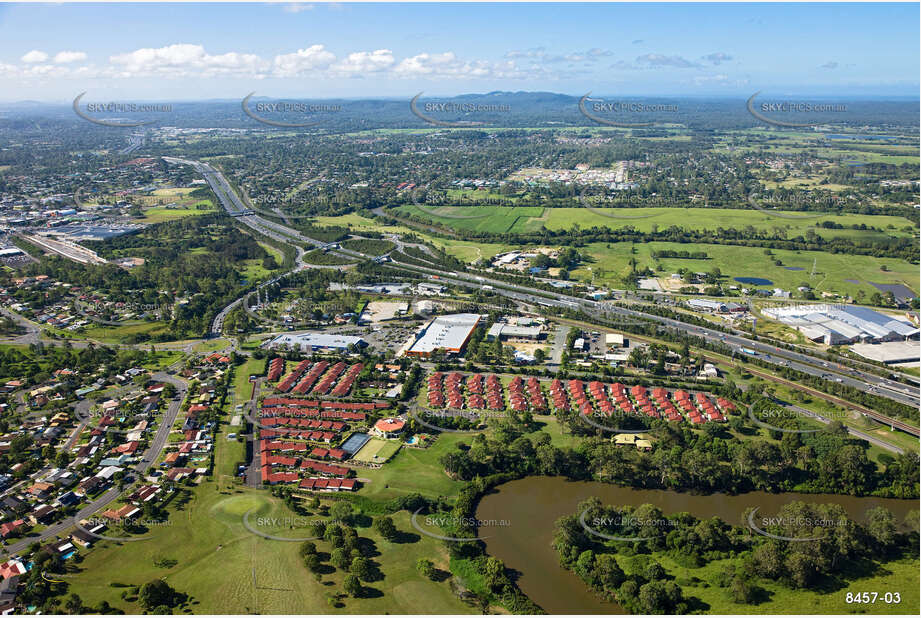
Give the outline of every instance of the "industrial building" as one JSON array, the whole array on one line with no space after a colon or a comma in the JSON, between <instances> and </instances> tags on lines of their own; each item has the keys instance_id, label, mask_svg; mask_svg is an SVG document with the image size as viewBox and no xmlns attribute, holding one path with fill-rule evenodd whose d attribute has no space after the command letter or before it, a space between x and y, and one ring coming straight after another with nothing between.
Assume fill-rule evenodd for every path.
<instances>
[{"instance_id":1,"label":"industrial building","mask_svg":"<svg viewBox=\"0 0 921 618\"><path fill-rule=\"evenodd\" d=\"M443 350L447 353L460 354L482 317L478 314L465 313L440 316L433 319L418 333L415 341L406 352L407 355L428 357L436 350Z\"/></svg>"},{"instance_id":2,"label":"industrial building","mask_svg":"<svg viewBox=\"0 0 921 618\"><path fill-rule=\"evenodd\" d=\"M735 313L745 311L746 307L737 303L731 302L723 302L705 299L698 299L694 298L687 301L688 306L694 309L699 310L718 313Z\"/></svg>"},{"instance_id":3,"label":"industrial building","mask_svg":"<svg viewBox=\"0 0 921 618\"><path fill-rule=\"evenodd\" d=\"M919 330L909 323L899 320L865 307L854 306L817 304L780 307L765 309L763 313L795 328L810 340L832 345L868 342L899 341L909 338L917 338Z\"/></svg>"},{"instance_id":4,"label":"industrial building","mask_svg":"<svg viewBox=\"0 0 921 618\"><path fill-rule=\"evenodd\" d=\"M266 346L273 349L286 347L293 350L298 349L303 352L328 350L333 351L347 351L350 345L360 348L367 346L367 342L360 337L322 333L303 332L303 333L282 334L271 340Z\"/></svg>"}]
</instances>

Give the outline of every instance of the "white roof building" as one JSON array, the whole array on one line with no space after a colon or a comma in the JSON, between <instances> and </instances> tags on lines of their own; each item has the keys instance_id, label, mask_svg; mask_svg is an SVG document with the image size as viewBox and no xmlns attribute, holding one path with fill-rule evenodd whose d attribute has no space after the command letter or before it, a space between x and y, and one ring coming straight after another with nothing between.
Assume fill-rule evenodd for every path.
<instances>
[{"instance_id":1,"label":"white roof building","mask_svg":"<svg viewBox=\"0 0 921 618\"><path fill-rule=\"evenodd\" d=\"M327 349L345 351L351 345L363 347L368 344L360 337L334 334L305 332L280 335L269 342L266 347L277 348L285 346L292 349L299 349L304 352L310 349Z\"/></svg>"},{"instance_id":2,"label":"white roof building","mask_svg":"<svg viewBox=\"0 0 921 618\"><path fill-rule=\"evenodd\" d=\"M428 356L436 350L441 349L449 353L460 353L482 317L478 314L466 313L440 316L431 320L419 334L412 346L405 353L409 355Z\"/></svg>"}]
</instances>

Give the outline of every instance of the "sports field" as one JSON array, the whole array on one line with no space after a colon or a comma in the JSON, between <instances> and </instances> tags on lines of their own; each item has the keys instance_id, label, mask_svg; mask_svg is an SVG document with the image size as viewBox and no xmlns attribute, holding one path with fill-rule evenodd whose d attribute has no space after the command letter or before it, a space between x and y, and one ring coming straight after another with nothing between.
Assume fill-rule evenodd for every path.
<instances>
[{"instance_id":1,"label":"sports field","mask_svg":"<svg viewBox=\"0 0 921 618\"><path fill-rule=\"evenodd\" d=\"M399 441L372 438L354 455L352 459L365 463L383 463L390 459L399 449L401 445Z\"/></svg>"}]
</instances>

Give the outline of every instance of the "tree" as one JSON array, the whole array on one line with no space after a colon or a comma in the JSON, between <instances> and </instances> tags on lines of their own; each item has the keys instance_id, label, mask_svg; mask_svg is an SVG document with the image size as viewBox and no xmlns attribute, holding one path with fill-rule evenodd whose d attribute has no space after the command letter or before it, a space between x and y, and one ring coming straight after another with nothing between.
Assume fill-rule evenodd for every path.
<instances>
[{"instance_id":1,"label":"tree","mask_svg":"<svg viewBox=\"0 0 921 618\"><path fill-rule=\"evenodd\" d=\"M364 581L369 581L373 576L373 570L370 561L363 557L355 557L352 561L350 568L350 572L361 580Z\"/></svg>"},{"instance_id":2,"label":"tree","mask_svg":"<svg viewBox=\"0 0 921 618\"><path fill-rule=\"evenodd\" d=\"M385 540L392 541L397 538L399 533L395 526L391 517L385 516L376 520L374 524L375 528Z\"/></svg>"},{"instance_id":3,"label":"tree","mask_svg":"<svg viewBox=\"0 0 921 618\"><path fill-rule=\"evenodd\" d=\"M331 553L330 562L339 569L347 570L351 564L352 558L349 551L344 548L335 548Z\"/></svg>"},{"instance_id":4,"label":"tree","mask_svg":"<svg viewBox=\"0 0 921 618\"><path fill-rule=\"evenodd\" d=\"M893 545L897 537L897 529L894 516L889 510L883 507L875 507L867 511L867 532L880 549L887 550Z\"/></svg>"},{"instance_id":5,"label":"tree","mask_svg":"<svg viewBox=\"0 0 921 618\"><path fill-rule=\"evenodd\" d=\"M81 598L76 594L71 594L66 601L64 606L67 613L72 614L80 614L84 613L84 607Z\"/></svg>"},{"instance_id":6,"label":"tree","mask_svg":"<svg viewBox=\"0 0 921 618\"><path fill-rule=\"evenodd\" d=\"M312 553L313 554L308 554L304 557L304 561L305 565L311 572L315 573L319 572L322 563L320 558L318 554Z\"/></svg>"},{"instance_id":7,"label":"tree","mask_svg":"<svg viewBox=\"0 0 921 618\"><path fill-rule=\"evenodd\" d=\"M503 562L497 558L493 557L488 557L485 563L484 570L484 574L488 586L494 590L502 583L505 573L505 567Z\"/></svg>"},{"instance_id":8,"label":"tree","mask_svg":"<svg viewBox=\"0 0 921 618\"><path fill-rule=\"evenodd\" d=\"M161 579L154 579L142 586L139 592L138 598L140 603L146 610L150 611L160 606L173 607L177 604L180 595L171 586Z\"/></svg>"},{"instance_id":9,"label":"tree","mask_svg":"<svg viewBox=\"0 0 921 618\"><path fill-rule=\"evenodd\" d=\"M362 592L362 587L357 576L349 574L344 580L343 585L344 591L350 596L354 598L359 598Z\"/></svg>"},{"instance_id":10,"label":"tree","mask_svg":"<svg viewBox=\"0 0 921 618\"><path fill-rule=\"evenodd\" d=\"M435 578L437 571L432 561L425 558L419 558L416 564L417 569L421 575L431 580Z\"/></svg>"}]
</instances>

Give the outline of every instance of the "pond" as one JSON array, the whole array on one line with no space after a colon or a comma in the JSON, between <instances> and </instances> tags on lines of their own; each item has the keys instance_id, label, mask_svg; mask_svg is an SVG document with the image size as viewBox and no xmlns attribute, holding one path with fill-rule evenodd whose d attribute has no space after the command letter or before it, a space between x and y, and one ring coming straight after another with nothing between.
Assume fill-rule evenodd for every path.
<instances>
[{"instance_id":1,"label":"pond","mask_svg":"<svg viewBox=\"0 0 921 618\"><path fill-rule=\"evenodd\" d=\"M773 285L773 281L764 278L750 277L733 277L736 282L748 284L753 285Z\"/></svg>"},{"instance_id":2,"label":"pond","mask_svg":"<svg viewBox=\"0 0 921 618\"><path fill-rule=\"evenodd\" d=\"M785 504L795 501L840 504L855 521L861 522L867 509L877 506L887 507L900 522L910 510L918 509L919 501L823 494L774 494L755 492L739 495L695 495L671 491L634 489L597 482L573 482L561 477L530 477L500 485L495 492L483 497L476 513L478 520L506 520L508 525L502 527L482 528L479 533L490 555L500 558L510 568L520 573L517 583L523 592L550 614L579 614L626 613L619 605L602 600L575 575L560 567L556 551L551 546L555 521L563 516L575 513L578 503L595 495L605 504L637 506L646 503L654 504L667 515L678 512L688 512L699 518L718 517L732 525L743 525L743 513L750 507L760 507L759 514L774 515Z\"/></svg>"}]
</instances>

